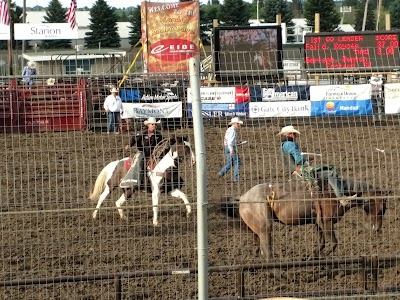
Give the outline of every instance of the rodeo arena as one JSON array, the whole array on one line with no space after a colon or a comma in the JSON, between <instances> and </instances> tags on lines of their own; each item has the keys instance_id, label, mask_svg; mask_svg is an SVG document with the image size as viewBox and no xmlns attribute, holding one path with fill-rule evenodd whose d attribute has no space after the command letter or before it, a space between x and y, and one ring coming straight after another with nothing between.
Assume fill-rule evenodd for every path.
<instances>
[{"instance_id":1,"label":"rodeo arena","mask_svg":"<svg viewBox=\"0 0 400 300\"><path fill-rule=\"evenodd\" d=\"M399 135L400 91L400 32L390 30L390 18L385 31L320 33L318 29L318 13L313 31L301 35L301 42L291 43L278 14L276 24L228 27L215 22L211 35L211 47L203 46L199 37L199 2L166 3L142 2L142 43L132 50L75 48L68 51L45 51L38 49L2 57L0 85L0 124L3 158L0 167L1 189L1 258L0 299L349 299L400 299L400 175ZM27 24L14 24L15 40L78 39L78 28L56 23L52 34L32 37ZM151 155L144 160L135 137L154 125L160 138ZM291 141L290 154L301 151L300 164L289 171L285 163L285 141ZM108 95L120 96L122 103L114 115L106 111L104 105ZM131 169L143 175L127 181ZM332 186L332 177L339 185L340 193ZM230 137L235 143L231 150L226 144Z\"/></svg>"}]
</instances>

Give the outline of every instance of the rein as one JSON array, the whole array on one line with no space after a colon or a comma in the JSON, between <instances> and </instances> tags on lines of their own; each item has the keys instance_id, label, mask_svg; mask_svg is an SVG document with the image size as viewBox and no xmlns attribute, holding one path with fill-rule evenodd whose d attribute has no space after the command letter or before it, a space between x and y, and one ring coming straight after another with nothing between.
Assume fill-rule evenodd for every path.
<instances>
[{"instance_id":1,"label":"rein","mask_svg":"<svg viewBox=\"0 0 400 300\"><path fill-rule=\"evenodd\" d=\"M147 164L147 169L151 171L152 171L162 158L163 153L169 148L170 144L170 139L168 138L164 138L166 139L161 140L155 147L150 158L148 159Z\"/></svg>"}]
</instances>

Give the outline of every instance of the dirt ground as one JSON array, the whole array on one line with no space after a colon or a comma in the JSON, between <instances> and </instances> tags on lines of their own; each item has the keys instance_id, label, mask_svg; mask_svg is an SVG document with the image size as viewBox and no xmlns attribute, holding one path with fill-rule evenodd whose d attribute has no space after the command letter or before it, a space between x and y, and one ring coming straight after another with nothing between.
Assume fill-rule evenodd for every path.
<instances>
[{"instance_id":1,"label":"dirt ground","mask_svg":"<svg viewBox=\"0 0 400 300\"><path fill-rule=\"evenodd\" d=\"M103 280L97 281L89 280L59 284L23 285L0 288L0 299L114 299L115 291L113 273L123 272L133 278L122 278L123 299L196 299L197 279L195 273L171 274L171 270L195 269L197 265L196 200L195 170L187 164L182 172L186 181L184 189L193 205L194 213L188 218L180 200L167 196L163 196L159 227L152 227L151 196L141 192L128 202L125 208L129 220L121 221L113 204L118 195L105 202L97 220L91 217L95 204L87 200L96 177L107 163L128 155L123 149L131 134L113 135L83 131L75 132L0 135L0 140L3 147L0 168L1 190L1 272L0 281L57 277L61 276L104 274ZM250 142L239 149L242 161L240 184L232 184L230 175L219 179L217 173L224 160L222 142L226 126L206 126L205 133L207 160L208 226L208 258L210 267L226 266L223 271L209 273L209 297L234 296L238 288L238 277L235 266L245 264L256 265L264 262L256 252L257 244L252 233L236 219L223 214L219 209L221 195L239 195L258 183L284 181L279 154L279 139L276 134L282 126L293 124L302 132L300 144L304 152L322 153L322 163L336 166L341 174L365 180L374 185L392 189L394 196L399 196L399 156L398 119L390 125L376 126L369 123L348 121L345 117L339 121L335 120L315 123L294 119L251 126L249 119L240 131L240 139ZM310 291L355 290L361 287L359 264L349 264L332 267L320 266L275 270L256 270L244 272L245 294L249 296ZM339 244L332 258L348 258L374 255L389 256L397 255L400 244L400 206L394 197L389 200L381 234L376 234L364 229L362 222L363 212L357 208L351 211L335 226ZM273 235L275 260L281 262L304 259L317 244L317 236L312 225L290 227L275 223ZM379 264L379 288L400 285L400 268L394 263ZM193 141L192 128L169 131L165 135L189 135Z\"/></svg>"}]
</instances>

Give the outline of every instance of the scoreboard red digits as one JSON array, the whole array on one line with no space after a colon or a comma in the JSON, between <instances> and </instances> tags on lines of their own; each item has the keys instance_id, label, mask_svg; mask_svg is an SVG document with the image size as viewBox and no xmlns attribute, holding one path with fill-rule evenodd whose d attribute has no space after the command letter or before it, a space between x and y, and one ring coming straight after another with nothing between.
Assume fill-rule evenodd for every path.
<instances>
[{"instance_id":1,"label":"scoreboard red digits","mask_svg":"<svg viewBox=\"0 0 400 300\"><path fill-rule=\"evenodd\" d=\"M380 33L366 32L350 33L310 34L305 35L304 47L305 53L305 62L306 68L313 69L320 69L327 72L331 70L358 70L364 68L386 70L390 70L400 65L399 44L399 32L382 32Z\"/></svg>"}]
</instances>

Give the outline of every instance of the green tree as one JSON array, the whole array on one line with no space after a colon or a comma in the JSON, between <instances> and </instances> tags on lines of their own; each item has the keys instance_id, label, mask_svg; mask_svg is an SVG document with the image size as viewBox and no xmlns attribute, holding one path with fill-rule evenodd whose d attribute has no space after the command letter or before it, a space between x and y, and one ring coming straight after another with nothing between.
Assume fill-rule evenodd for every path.
<instances>
[{"instance_id":1,"label":"green tree","mask_svg":"<svg viewBox=\"0 0 400 300\"><path fill-rule=\"evenodd\" d=\"M302 14L303 2L300 0L292 0L292 10L294 18L301 18Z\"/></svg>"},{"instance_id":2,"label":"green tree","mask_svg":"<svg viewBox=\"0 0 400 300\"><path fill-rule=\"evenodd\" d=\"M131 25L129 28L130 29L129 36L129 41L130 45L134 46L141 38L142 33L141 32L141 7L142 6L138 5L133 8L129 17L130 17L130 21Z\"/></svg>"},{"instance_id":3,"label":"green tree","mask_svg":"<svg viewBox=\"0 0 400 300\"><path fill-rule=\"evenodd\" d=\"M10 13L11 25L10 23L11 31L11 35L13 38L14 34L14 26L12 26L16 23L22 23L22 8L18 6L13 2L11 2L10 7ZM12 42L12 48L15 49L21 49L22 47L22 41L17 41L13 39ZM0 41L0 50L4 50L8 48L8 42L6 41Z\"/></svg>"},{"instance_id":4,"label":"green tree","mask_svg":"<svg viewBox=\"0 0 400 300\"><path fill-rule=\"evenodd\" d=\"M336 10L336 6L334 0L307 0L304 4L304 16L306 20L308 26L315 28L315 13L320 13L320 32L331 32L337 30L341 20L340 15Z\"/></svg>"},{"instance_id":5,"label":"green tree","mask_svg":"<svg viewBox=\"0 0 400 300\"><path fill-rule=\"evenodd\" d=\"M219 16L220 4L213 4L211 5L201 5L200 8L200 36L201 40L204 45L209 45L211 42L211 38L210 34L212 31L212 27L213 21L214 19L218 19Z\"/></svg>"},{"instance_id":6,"label":"green tree","mask_svg":"<svg viewBox=\"0 0 400 300\"><path fill-rule=\"evenodd\" d=\"M360 0L344 0L342 6L357 6L359 4Z\"/></svg>"},{"instance_id":7,"label":"green tree","mask_svg":"<svg viewBox=\"0 0 400 300\"><path fill-rule=\"evenodd\" d=\"M276 23L276 14L281 14L281 19L282 23L286 23L287 33L292 34L294 33L293 27L296 25L292 22L293 14L290 6L286 0L266 0L263 15L265 16L263 23ZM287 38L289 42L294 40L293 36Z\"/></svg>"},{"instance_id":8,"label":"green tree","mask_svg":"<svg viewBox=\"0 0 400 300\"><path fill-rule=\"evenodd\" d=\"M122 10L122 12L118 17L118 22L129 22L129 18L128 15L127 15L125 10Z\"/></svg>"},{"instance_id":9,"label":"green tree","mask_svg":"<svg viewBox=\"0 0 400 300\"><path fill-rule=\"evenodd\" d=\"M391 28L394 29L400 29L400 0L395 0L390 4L389 9L391 16Z\"/></svg>"},{"instance_id":10,"label":"green tree","mask_svg":"<svg viewBox=\"0 0 400 300\"><path fill-rule=\"evenodd\" d=\"M45 23L66 23L67 9L62 7L61 3L57 0L51 0L48 7L46 11L46 15L44 17ZM44 49L66 49L71 48L71 40L45 40L39 45Z\"/></svg>"},{"instance_id":11,"label":"green tree","mask_svg":"<svg viewBox=\"0 0 400 300\"><path fill-rule=\"evenodd\" d=\"M224 2L221 6L219 12L219 19L224 26L249 25L249 19L251 15L251 7L250 9L251 4L246 3L242 0L224 0Z\"/></svg>"},{"instance_id":12,"label":"green tree","mask_svg":"<svg viewBox=\"0 0 400 300\"><path fill-rule=\"evenodd\" d=\"M361 31L362 29L363 20L365 8L366 0L362 0L358 5L357 3L355 14L355 30L357 31ZM369 2L367 13L366 23L365 28L366 31L374 31L376 28L376 19L374 9L372 4L370 0L368 0Z\"/></svg>"},{"instance_id":13,"label":"green tree","mask_svg":"<svg viewBox=\"0 0 400 300\"><path fill-rule=\"evenodd\" d=\"M100 44L100 46L104 48L107 47L116 48L120 48L120 37L118 32L117 23L117 17L113 9L103 0L97 0L92 7L89 12L90 16L90 22L89 27L90 31L86 33L85 41L87 48L98 48Z\"/></svg>"}]
</instances>

